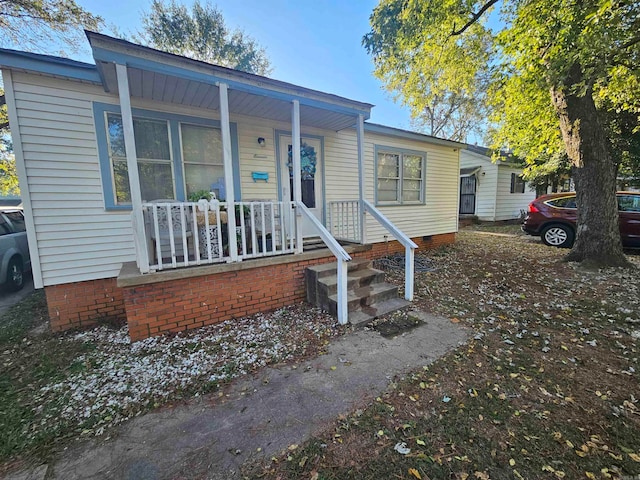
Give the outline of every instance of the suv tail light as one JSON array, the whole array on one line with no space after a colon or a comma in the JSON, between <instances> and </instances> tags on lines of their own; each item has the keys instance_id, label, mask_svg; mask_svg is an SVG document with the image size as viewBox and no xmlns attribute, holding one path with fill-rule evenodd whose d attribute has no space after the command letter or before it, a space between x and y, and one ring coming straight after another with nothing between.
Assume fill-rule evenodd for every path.
<instances>
[{"instance_id":1,"label":"suv tail light","mask_svg":"<svg viewBox=\"0 0 640 480\"><path fill-rule=\"evenodd\" d=\"M535 203L530 203L528 207L529 214L530 213L535 213L539 212L539 209L533 204Z\"/></svg>"}]
</instances>

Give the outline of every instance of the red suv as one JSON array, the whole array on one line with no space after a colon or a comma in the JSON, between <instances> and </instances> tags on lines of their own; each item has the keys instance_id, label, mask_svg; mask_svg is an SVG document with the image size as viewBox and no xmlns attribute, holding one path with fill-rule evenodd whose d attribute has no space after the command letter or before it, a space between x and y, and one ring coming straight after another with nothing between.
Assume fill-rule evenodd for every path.
<instances>
[{"instance_id":1,"label":"red suv","mask_svg":"<svg viewBox=\"0 0 640 480\"><path fill-rule=\"evenodd\" d=\"M564 248L570 248L573 244L575 237L577 210L575 191L545 195L541 196L529 204L528 212L521 227L524 232L530 235L541 236L542 240L546 245ZM617 192L618 209L621 238L623 246L627 248L640 248L640 192Z\"/></svg>"}]
</instances>

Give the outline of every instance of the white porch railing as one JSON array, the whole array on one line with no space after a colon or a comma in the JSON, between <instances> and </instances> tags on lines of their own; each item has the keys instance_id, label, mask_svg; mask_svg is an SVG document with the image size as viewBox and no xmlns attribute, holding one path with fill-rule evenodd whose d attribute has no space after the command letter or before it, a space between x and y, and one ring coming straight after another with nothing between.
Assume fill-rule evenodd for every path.
<instances>
[{"instance_id":1,"label":"white porch railing","mask_svg":"<svg viewBox=\"0 0 640 480\"><path fill-rule=\"evenodd\" d=\"M348 321L348 295L347 291L348 277L348 268L347 264L352 258L317 218L308 209L302 202L297 202L296 207L313 227L323 241L331 251L337 260L337 309L338 323L345 325Z\"/></svg>"},{"instance_id":2,"label":"white porch railing","mask_svg":"<svg viewBox=\"0 0 640 480\"><path fill-rule=\"evenodd\" d=\"M362 243L361 232L362 230L360 224L361 218L359 204L359 200L344 200L340 201L334 201L328 202L328 213L327 218L328 228L331 233L336 239L356 243Z\"/></svg>"},{"instance_id":3,"label":"white porch railing","mask_svg":"<svg viewBox=\"0 0 640 480\"><path fill-rule=\"evenodd\" d=\"M239 260L293 253L295 249L295 240L296 218L293 207L294 202L280 202L258 201L233 203L236 213L236 234L230 236L227 221L227 203L223 202L211 204L162 200L142 204L144 223L145 241L148 245L150 270L155 271L167 269L225 262L231 261L229 250L230 242L236 242Z\"/></svg>"},{"instance_id":4,"label":"white porch railing","mask_svg":"<svg viewBox=\"0 0 640 480\"><path fill-rule=\"evenodd\" d=\"M385 216L369 202L365 200L363 202L365 212L369 213L397 239L405 248L405 299L409 301L413 301L414 291L414 255L417 245L405 234L401 231Z\"/></svg>"}]
</instances>

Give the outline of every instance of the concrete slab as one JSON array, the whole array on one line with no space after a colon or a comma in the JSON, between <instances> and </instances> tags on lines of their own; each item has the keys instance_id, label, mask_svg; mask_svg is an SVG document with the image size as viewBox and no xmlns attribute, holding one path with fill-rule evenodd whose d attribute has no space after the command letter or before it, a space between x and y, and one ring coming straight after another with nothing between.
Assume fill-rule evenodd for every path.
<instances>
[{"instance_id":1,"label":"concrete slab","mask_svg":"<svg viewBox=\"0 0 640 480\"><path fill-rule=\"evenodd\" d=\"M413 311L425 324L390 340L371 330L362 330L340 338L330 345L327 354L298 364L264 369L258 375L238 380L221 399L215 394L176 408L162 410L139 417L122 426L110 440L84 443L62 453L50 466L48 479L184 479L189 478L232 479L237 477L238 468L250 458L269 457L294 444L300 444L339 416L365 405L385 390L394 377L428 364L467 339L467 331L446 319Z\"/></svg>"},{"instance_id":2,"label":"concrete slab","mask_svg":"<svg viewBox=\"0 0 640 480\"><path fill-rule=\"evenodd\" d=\"M40 465L40 466L27 470L6 476L3 480L44 480L48 469L47 465Z\"/></svg>"}]
</instances>

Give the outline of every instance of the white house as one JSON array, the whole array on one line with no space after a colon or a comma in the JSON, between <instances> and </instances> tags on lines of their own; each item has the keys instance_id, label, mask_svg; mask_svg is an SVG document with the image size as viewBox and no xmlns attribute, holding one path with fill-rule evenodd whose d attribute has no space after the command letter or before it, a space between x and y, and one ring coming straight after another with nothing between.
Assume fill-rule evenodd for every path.
<instances>
[{"instance_id":1,"label":"white house","mask_svg":"<svg viewBox=\"0 0 640 480\"><path fill-rule=\"evenodd\" d=\"M529 203L536 198L535 190L531 189L521 177L523 169L518 163L509 159L493 162L491 157L492 153L489 149L468 144L466 149L461 151L460 164L460 215L475 215L481 221L500 221L518 219L527 208Z\"/></svg>"},{"instance_id":2,"label":"white house","mask_svg":"<svg viewBox=\"0 0 640 480\"><path fill-rule=\"evenodd\" d=\"M105 317L127 318L132 339L195 327L289 304L305 299L304 271L308 266L336 262L337 317L346 323L353 298L347 287L349 265L359 258L371 259L398 251L408 254L405 299L413 296L413 251L455 241L458 211L459 154L463 144L366 122L373 105L173 55L87 31L95 64L17 51L0 50L0 60L27 223L35 286L45 289L53 330L93 324ZM306 237L320 238L326 248L309 251ZM195 202L202 192L215 192L217 200Z\"/></svg>"}]
</instances>

